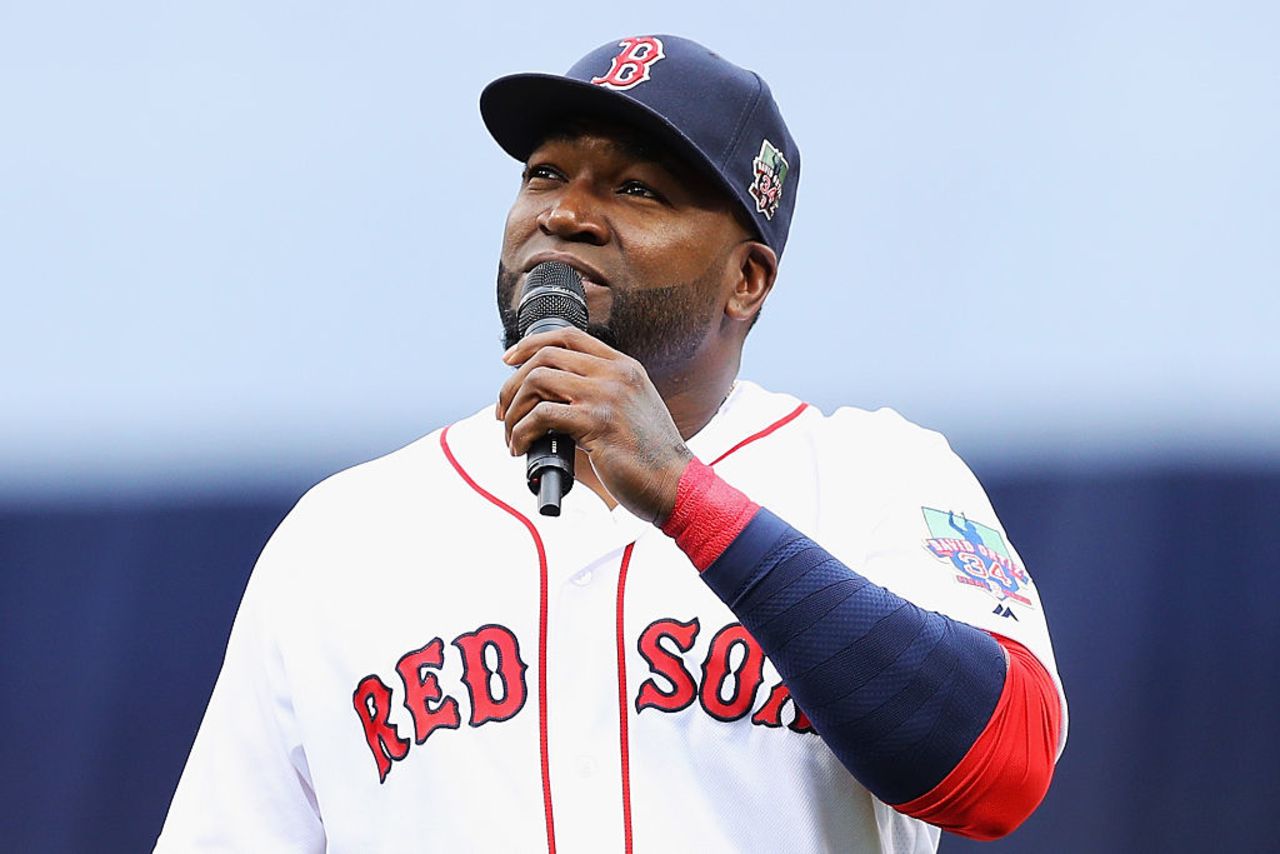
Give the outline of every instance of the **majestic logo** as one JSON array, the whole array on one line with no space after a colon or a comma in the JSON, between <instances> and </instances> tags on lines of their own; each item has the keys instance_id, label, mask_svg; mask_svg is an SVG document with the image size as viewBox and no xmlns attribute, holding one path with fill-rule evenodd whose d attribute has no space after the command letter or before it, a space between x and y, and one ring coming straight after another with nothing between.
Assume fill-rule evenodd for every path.
<instances>
[{"instance_id":1,"label":"majestic logo","mask_svg":"<svg viewBox=\"0 0 1280 854\"><path fill-rule=\"evenodd\" d=\"M784 183L789 169L789 165L783 154L769 140L763 139L758 157L753 160L754 179L748 191L755 200L758 212L771 220L777 209L782 197Z\"/></svg>"},{"instance_id":2,"label":"majestic logo","mask_svg":"<svg viewBox=\"0 0 1280 854\"><path fill-rule=\"evenodd\" d=\"M657 62L665 57L662 42L656 37L647 36L643 37L630 37L622 40L618 45L623 49L612 58L610 70L602 76L592 78L590 83L621 91L628 90L650 79L650 68Z\"/></svg>"},{"instance_id":3,"label":"majestic logo","mask_svg":"<svg viewBox=\"0 0 1280 854\"><path fill-rule=\"evenodd\" d=\"M1011 601L1030 608L1033 601L1025 594L1031 578L1012 558L1000 532L995 529L972 521L962 514L923 507L922 512L931 537L925 540L924 545L934 556L953 565L960 572L955 576L958 582L984 590L1004 604L1003 611L998 604L996 612L1004 616L1013 616L1006 603Z\"/></svg>"}]
</instances>

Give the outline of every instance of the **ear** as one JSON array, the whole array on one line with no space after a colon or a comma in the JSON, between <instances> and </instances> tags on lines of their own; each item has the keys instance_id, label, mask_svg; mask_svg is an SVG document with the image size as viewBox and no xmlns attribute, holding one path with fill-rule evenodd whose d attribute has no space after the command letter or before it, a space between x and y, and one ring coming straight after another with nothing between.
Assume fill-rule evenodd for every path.
<instances>
[{"instance_id":1,"label":"ear","mask_svg":"<svg viewBox=\"0 0 1280 854\"><path fill-rule=\"evenodd\" d=\"M726 319L747 323L748 327L762 307L776 279L778 265L776 252L763 243L748 239L737 246L734 255L739 273L725 306Z\"/></svg>"}]
</instances>

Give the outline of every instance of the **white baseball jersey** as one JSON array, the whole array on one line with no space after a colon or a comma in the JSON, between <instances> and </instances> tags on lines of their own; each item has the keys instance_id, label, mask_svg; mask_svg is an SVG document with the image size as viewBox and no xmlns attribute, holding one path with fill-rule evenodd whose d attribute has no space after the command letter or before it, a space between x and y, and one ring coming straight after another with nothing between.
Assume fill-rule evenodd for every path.
<instances>
[{"instance_id":1,"label":"white baseball jersey","mask_svg":"<svg viewBox=\"0 0 1280 854\"><path fill-rule=\"evenodd\" d=\"M502 426L489 409L384 457L338 474L310 490L277 529L254 569L232 631L223 667L156 851L701 851L934 851L940 831L881 804L842 767L795 708L773 667L668 536L580 486L565 497L560 518L540 517L524 480L524 461L507 453ZM792 398L740 381L713 420L688 443L694 453L754 500L774 511L855 570L917 604L1020 642L1036 655L1061 688L1039 597L978 483L941 436L912 425L891 411L839 410L830 418Z\"/></svg>"}]
</instances>

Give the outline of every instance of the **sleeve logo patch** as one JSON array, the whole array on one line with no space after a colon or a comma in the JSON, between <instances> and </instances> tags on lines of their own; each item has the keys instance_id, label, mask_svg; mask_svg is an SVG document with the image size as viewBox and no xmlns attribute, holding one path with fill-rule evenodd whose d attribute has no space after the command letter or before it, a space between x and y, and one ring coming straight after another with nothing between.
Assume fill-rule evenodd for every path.
<instances>
[{"instance_id":1,"label":"sleeve logo patch","mask_svg":"<svg viewBox=\"0 0 1280 854\"><path fill-rule=\"evenodd\" d=\"M984 590L1002 603L1012 602L1032 608L1032 602L1025 592L1031 583L1030 577L1012 558L999 530L971 521L963 514L922 507L925 522L931 536L923 542L925 547L935 558L948 562L958 571L955 577L957 582Z\"/></svg>"}]
</instances>

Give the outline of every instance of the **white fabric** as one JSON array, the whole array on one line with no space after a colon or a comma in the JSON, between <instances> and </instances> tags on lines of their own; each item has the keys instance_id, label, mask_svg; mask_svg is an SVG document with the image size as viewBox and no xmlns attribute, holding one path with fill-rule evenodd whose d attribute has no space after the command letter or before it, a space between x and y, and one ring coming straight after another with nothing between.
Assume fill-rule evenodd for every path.
<instances>
[{"instance_id":1,"label":"white fabric","mask_svg":"<svg viewBox=\"0 0 1280 854\"><path fill-rule=\"evenodd\" d=\"M434 433L390 455L340 473L310 490L276 531L255 568L235 622L223 667L156 850L273 852L546 851L538 717L539 568L532 538L520 522L479 495L453 470ZM558 852L622 851L624 847L615 613L621 556L635 542L625 589L624 631L634 851L934 851L939 830L888 809L854 780L814 734L713 718L696 700L682 711L635 710L640 685L654 676L636 647L639 636L655 619L698 620L700 631L683 664L698 682L713 636L735 620L668 537L579 486L566 497L561 518L539 517L524 482L523 461L506 454L500 424L489 409L451 427L446 437L459 463L480 486L525 515L542 535L549 565L547 680L549 766ZM928 551L922 506L951 511L993 528L1000 527L980 486L939 435L918 428L891 411L842 410L827 418L813 409L717 464L717 472L871 579L926 607L1020 641L1057 677L1043 612L1033 586L1021 590L1033 601L1002 617L993 595L957 580L954 566ZM396 662L438 637L445 647L439 687L460 704L462 727L438 730L395 763L382 783L352 698L360 679L374 673L393 691L390 720L404 739L415 734ZM470 702L455 637L493 623L509 628L518 639L528 698L512 718L469 727ZM689 444L706 463L795 409L799 401L740 381L717 415ZM779 678L769 663L751 710L758 710Z\"/></svg>"}]
</instances>

